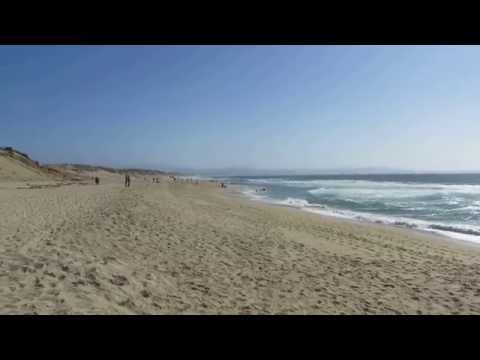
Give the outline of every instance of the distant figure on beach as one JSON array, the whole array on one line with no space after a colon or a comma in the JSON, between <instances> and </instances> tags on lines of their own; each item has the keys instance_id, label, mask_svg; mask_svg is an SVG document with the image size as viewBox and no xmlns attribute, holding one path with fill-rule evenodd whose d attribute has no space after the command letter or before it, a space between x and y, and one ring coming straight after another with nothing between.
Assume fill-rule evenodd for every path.
<instances>
[{"instance_id":1,"label":"distant figure on beach","mask_svg":"<svg viewBox=\"0 0 480 360\"><path fill-rule=\"evenodd\" d=\"M95 184L98 185L99 183L99 178L97 177L95 177Z\"/></svg>"},{"instance_id":2,"label":"distant figure on beach","mask_svg":"<svg viewBox=\"0 0 480 360\"><path fill-rule=\"evenodd\" d=\"M130 187L130 177L127 173L125 176L125 187Z\"/></svg>"}]
</instances>

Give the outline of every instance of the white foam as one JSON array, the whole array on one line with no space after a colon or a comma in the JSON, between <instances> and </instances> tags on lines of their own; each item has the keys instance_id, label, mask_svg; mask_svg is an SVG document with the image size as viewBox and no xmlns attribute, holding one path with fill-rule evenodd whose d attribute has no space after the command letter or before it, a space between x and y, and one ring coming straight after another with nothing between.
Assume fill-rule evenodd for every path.
<instances>
[{"instance_id":1,"label":"white foam","mask_svg":"<svg viewBox=\"0 0 480 360\"><path fill-rule=\"evenodd\" d=\"M290 197L286 199L279 201L272 201L275 203L281 205L285 205L300 208L306 207L310 205L309 202L303 199L291 198Z\"/></svg>"}]
</instances>

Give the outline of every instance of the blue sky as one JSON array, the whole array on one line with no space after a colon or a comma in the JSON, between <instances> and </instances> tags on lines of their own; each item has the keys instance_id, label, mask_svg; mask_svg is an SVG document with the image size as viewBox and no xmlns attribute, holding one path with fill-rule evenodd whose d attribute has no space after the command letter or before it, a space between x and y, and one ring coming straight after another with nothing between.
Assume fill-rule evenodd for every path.
<instances>
[{"instance_id":1,"label":"blue sky","mask_svg":"<svg viewBox=\"0 0 480 360\"><path fill-rule=\"evenodd\" d=\"M418 170L480 170L480 47L473 46L0 46L0 146L14 146L42 162L69 162L124 166L216 168L233 167L312 169L351 167L387 167Z\"/></svg>"}]
</instances>

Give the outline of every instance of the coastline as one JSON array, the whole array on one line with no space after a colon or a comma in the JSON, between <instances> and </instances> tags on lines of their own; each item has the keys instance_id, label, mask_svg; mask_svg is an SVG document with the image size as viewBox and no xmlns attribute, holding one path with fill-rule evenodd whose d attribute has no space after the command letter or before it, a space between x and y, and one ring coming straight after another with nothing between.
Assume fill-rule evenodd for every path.
<instances>
[{"instance_id":1,"label":"coastline","mask_svg":"<svg viewBox=\"0 0 480 360\"><path fill-rule=\"evenodd\" d=\"M230 191L224 192L229 196L245 199L245 200L276 207L286 208L316 215L322 217L333 219L340 221L344 221L355 224L378 226L389 228L397 229L418 234L429 236L434 239L445 240L464 246L480 249L480 238L472 236L466 236L458 237L452 236L450 232L432 229L432 230L403 225L392 223L387 223L379 221L372 221L365 218L353 218L342 216L337 216L332 213L312 211L308 208L304 208L283 203L277 203L273 201L269 201L255 198L246 194L242 189L242 185L229 184Z\"/></svg>"}]
</instances>

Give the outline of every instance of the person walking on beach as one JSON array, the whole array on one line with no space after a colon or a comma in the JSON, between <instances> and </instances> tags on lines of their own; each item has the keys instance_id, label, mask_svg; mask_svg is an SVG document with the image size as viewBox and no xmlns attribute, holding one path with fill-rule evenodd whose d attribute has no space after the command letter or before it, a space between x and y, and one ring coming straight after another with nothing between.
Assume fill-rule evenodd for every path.
<instances>
[{"instance_id":1,"label":"person walking on beach","mask_svg":"<svg viewBox=\"0 0 480 360\"><path fill-rule=\"evenodd\" d=\"M127 173L125 176L125 187L129 187L130 185L130 177Z\"/></svg>"}]
</instances>

